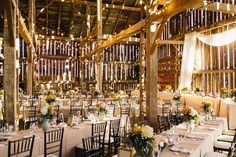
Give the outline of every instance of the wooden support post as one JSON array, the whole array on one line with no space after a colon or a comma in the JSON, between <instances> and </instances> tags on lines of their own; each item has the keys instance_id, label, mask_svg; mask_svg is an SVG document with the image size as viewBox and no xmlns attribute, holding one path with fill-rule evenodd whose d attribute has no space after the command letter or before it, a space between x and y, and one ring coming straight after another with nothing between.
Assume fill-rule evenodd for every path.
<instances>
[{"instance_id":1,"label":"wooden support post","mask_svg":"<svg viewBox=\"0 0 236 157\"><path fill-rule=\"evenodd\" d=\"M102 0L97 0L97 46L100 46L102 41ZM98 53L101 54L101 55L97 55L96 68L96 79L97 83L96 86L96 90L101 91L102 91L102 79L103 69L102 58L102 53ZM104 50L99 50L102 51Z\"/></svg>"},{"instance_id":2,"label":"wooden support post","mask_svg":"<svg viewBox=\"0 0 236 157\"><path fill-rule=\"evenodd\" d=\"M17 85L17 80L16 57L16 37L18 32L16 29L16 8L12 6L12 2L10 0L8 1L6 0L6 7L4 19L4 71L4 77L3 81L4 91L4 98L5 114L6 112L5 116L6 122L10 125L14 125L16 129L17 127L17 104L18 100L17 94L18 96ZM8 24L12 24L11 26Z\"/></svg>"},{"instance_id":3,"label":"wooden support post","mask_svg":"<svg viewBox=\"0 0 236 157\"><path fill-rule=\"evenodd\" d=\"M154 40L150 38L152 38L152 34L150 29L150 25L149 24L146 28L146 97L147 101L146 103L147 107L146 108L147 114L147 118L148 124L152 126L156 131L157 121L157 64L158 66L157 57L157 52L155 49L152 53L151 50L151 41Z\"/></svg>"},{"instance_id":4,"label":"wooden support post","mask_svg":"<svg viewBox=\"0 0 236 157\"><path fill-rule=\"evenodd\" d=\"M28 62L27 69L28 67L27 72L27 94L31 96L33 93L32 94L33 88L32 90L33 80L33 67L34 63L33 54L33 45L29 45L28 49L27 62ZM30 2L29 0L29 22L28 20L29 24L29 32L33 38L34 30L34 16L35 0L31 0Z\"/></svg>"},{"instance_id":5,"label":"wooden support post","mask_svg":"<svg viewBox=\"0 0 236 157\"><path fill-rule=\"evenodd\" d=\"M145 83L145 75L144 71L145 67L145 46L144 31L141 31L140 36L140 64L139 62L140 69L139 67L140 72L140 76L139 80L140 84L139 90L140 88L140 115L139 113L140 117L140 120L144 120L144 113L147 111L144 111L144 99Z\"/></svg>"}]
</instances>

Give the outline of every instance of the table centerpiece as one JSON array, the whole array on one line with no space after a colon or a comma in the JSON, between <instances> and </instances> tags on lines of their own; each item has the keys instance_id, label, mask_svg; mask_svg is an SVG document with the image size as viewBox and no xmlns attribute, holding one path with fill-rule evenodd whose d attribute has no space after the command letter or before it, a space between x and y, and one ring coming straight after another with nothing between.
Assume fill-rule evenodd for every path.
<instances>
[{"instance_id":1,"label":"table centerpiece","mask_svg":"<svg viewBox=\"0 0 236 157\"><path fill-rule=\"evenodd\" d=\"M229 96L228 93L228 88L224 87L222 88L220 88L220 97L224 99Z\"/></svg>"},{"instance_id":2,"label":"table centerpiece","mask_svg":"<svg viewBox=\"0 0 236 157\"><path fill-rule=\"evenodd\" d=\"M211 101L203 101L202 104L204 106L202 106L204 114L205 114L205 120L207 121L211 119L212 119L214 112L213 105Z\"/></svg>"},{"instance_id":3,"label":"table centerpiece","mask_svg":"<svg viewBox=\"0 0 236 157\"><path fill-rule=\"evenodd\" d=\"M103 121L104 119L107 115L109 110L107 106L103 101L102 103L98 103L97 105L98 113L98 117L99 121Z\"/></svg>"},{"instance_id":4,"label":"table centerpiece","mask_svg":"<svg viewBox=\"0 0 236 157\"><path fill-rule=\"evenodd\" d=\"M170 93L172 91L172 87L170 85L166 85L165 87L165 91L168 93Z\"/></svg>"},{"instance_id":5,"label":"table centerpiece","mask_svg":"<svg viewBox=\"0 0 236 157\"><path fill-rule=\"evenodd\" d=\"M182 87L181 92L181 93L186 94L188 93L188 87Z\"/></svg>"},{"instance_id":6,"label":"table centerpiece","mask_svg":"<svg viewBox=\"0 0 236 157\"><path fill-rule=\"evenodd\" d=\"M201 95L201 89L199 87L195 87L194 92L195 95Z\"/></svg>"},{"instance_id":7,"label":"table centerpiece","mask_svg":"<svg viewBox=\"0 0 236 157\"><path fill-rule=\"evenodd\" d=\"M153 135L154 135L153 130L153 128L147 125L139 126L140 125L135 125L131 130L128 135L129 143L135 150L136 151L134 155L136 157L152 157L153 155L154 140Z\"/></svg>"},{"instance_id":8,"label":"table centerpiece","mask_svg":"<svg viewBox=\"0 0 236 157\"><path fill-rule=\"evenodd\" d=\"M236 102L236 88L235 88L231 90L230 95L233 101Z\"/></svg>"},{"instance_id":9,"label":"table centerpiece","mask_svg":"<svg viewBox=\"0 0 236 157\"><path fill-rule=\"evenodd\" d=\"M45 132L47 132L50 127L50 125L49 121L53 118L54 114L53 106L47 103L48 104L44 104L40 109L40 121L42 121L42 130Z\"/></svg>"},{"instance_id":10,"label":"table centerpiece","mask_svg":"<svg viewBox=\"0 0 236 157\"><path fill-rule=\"evenodd\" d=\"M0 100L3 100L4 98L4 90L2 90L4 89L0 90Z\"/></svg>"},{"instance_id":11,"label":"table centerpiece","mask_svg":"<svg viewBox=\"0 0 236 157\"><path fill-rule=\"evenodd\" d=\"M173 97L173 101L180 102L181 94L177 93L179 94L175 94Z\"/></svg>"},{"instance_id":12,"label":"table centerpiece","mask_svg":"<svg viewBox=\"0 0 236 157\"><path fill-rule=\"evenodd\" d=\"M191 107L185 107L183 110L183 119L186 124L187 132L190 133L194 130L195 126L195 122L196 124L198 119L198 114L196 110Z\"/></svg>"},{"instance_id":13,"label":"table centerpiece","mask_svg":"<svg viewBox=\"0 0 236 157\"><path fill-rule=\"evenodd\" d=\"M56 93L52 90L48 90L47 93L45 100L49 105L52 105L56 100L56 95L53 93Z\"/></svg>"}]
</instances>

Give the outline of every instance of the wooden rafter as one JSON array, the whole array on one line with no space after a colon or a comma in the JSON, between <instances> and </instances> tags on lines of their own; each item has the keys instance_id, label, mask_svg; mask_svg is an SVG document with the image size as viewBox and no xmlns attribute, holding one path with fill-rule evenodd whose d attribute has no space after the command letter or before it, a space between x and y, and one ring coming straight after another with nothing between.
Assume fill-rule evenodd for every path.
<instances>
[{"instance_id":1,"label":"wooden rafter","mask_svg":"<svg viewBox=\"0 0 236 157\"><path fill-rule=\"evenodd\" d=\"M122 10L120 10L116 20L115 22L115 26L114 24L112 35L114 33L117 27L120 16L121 16ZM123 5L125 5L126 1L127 0L124 0Z\"/></svg>"},{"instance_id":2,"label":"wooden rafter","mask_svg":"<svg viewBox=\"0 0 236 157\"><path fill-rule=\"evenodd\" d=\"M167 20L168 19L164 18L161 23L162 24L159 24L158 30L156 34L155 38L151 46L150 51L151 54L154 52L157 46L158 42L160 39L160 37L165 26Z\"/></svg>"},{"instance_id":3,"label":"wooden rafter","mask_svg":"<svg viewBox=\"0 0 236 157\"><path fill-rule=\"evenodd\" d=\"M130 20L132 12L130 12L128 16L125 28L129 28L128 27L130 23ZM139 0L135 0L134 6L136 6L138 4Z\"/></svg>"},{"instance_id":4,"label":"wooden rafter","mask_svg":"<svg viewBox=\"0 0 236 157\"><path fill-rule=\"evenodd\" d=\"M59 4L58 17L57 30L57 35L60 35L60 31L61 19L61 14L62 4Z\"/></svg>"},{"instance_id":5,"label":"wooden rafter","mask_svg":"<svg viewBox=\"0 0 236 157\"><path fill-rule=\"evenodd\" d=\"M142 29L146 26L149 25L154 22L159 24L162 20L164 16L167 20L168 19L177 14L189 8L199 8L204 5L202 0L190 0L192 1L186 0L174 0L169 4L167 5L165 10L160 14L153 14L146 18L147 19L142 20L134 25L123 31L122 31L116 35L115 35L109 40L104 41L102 44L93 50L86 56L85 56L81 58L85 58L87 57L91 58L91 55L93 55L100 51L100 50L110 46L120 41L133 35Z\"/></svg>"},{"instance_id":6,"label":"wooden rafter","mask_svg":"<svg viewBox=\"0 0 236 157\"><path fill-rule=\"evenodd\" d=\"M48 2L48 0L46 6L39 11L36 15L36 17L45 11L45 9L48 10L49 6L53 4L55 1L56 0L51 1L49 4Z\"/></svg>"},{"instance_id":7,"label":"wooden rafter","mask_svg":"<svg viewBox=\"0 0 236 157\"><path fill-rule=\"evenodd\" d=\"M7 15L8 29L9 29L8 33L9 31L9 35L10 41L9 39L10 43L10 46L14 47L15 45L14 38L15 40L15 34L13 30L13 25L15 18L14 20L13 9L14 5L13 7L12 2L11 0L5 0L6 11Z\"/></svg>"},{"instance_id":8,"label":"wooden rafter","mask_svg":"<svg viewBox=\"0 0 236 157\"><path fill-rule=\"evenodd\" d=\"M230 14L236 14L236 5L228 4L224 3L212 2L208 2L208 4L207 5L197 9L201 9L205 10L206 9L210 11L220 12Z\"/></svg>"},{"instance_id":9,"label":"wooden rafter","mask_svg":"<svg viewBox=\"0 0 236 157\"><path fill-rule=\"evenodd\" d=\"M141 10L141 9L137 7L133 7L127 6L116 5L105 3L103 3L102 6L104 8L106 8L118 10L124 10L136 12L140 12ZM73 0L64 0L64 2L63 2L60 0L55 0L55 2L66 3L73 3L83 5L89 5L95 7L98 5L96 4L98 3L89 1Z\"/></svg>"},{"instance_id":10,"label":"wooden rafter","mask_svg":"<svg viewBox=\"0 0 236 157\"><path fill-rule=\"evenodd\" d=\"M183 45L184 43L184 41L180 40L159 40L157 44L159 45L168 44L174 45L179 44Z\"/></svg>"},{"instance_id":11,"label":"wooden rafter","mask_svg":"<svg viewBox=\"0 0 236 157\"><path fill-rule=\"evenodd\" d=\"M74 11L74 5L72 5L71 10L70 21L70 25L68 33L69 37L70 36L73 28L73 25L74 21L73 23Z\"/></svg>"},{"instance_id":12,"label":"wooden rafter","mask_svg":"<svg viewBox=\"0 0 236 157\"><path fill-rule=\"evenodd\" d=\"M105 20L103 30L104 33L104 29L106 25L107 21L107 20L109 17L110 13L110 9L108 7L108 9ZM111 3L112 4L113 4L115 0L112 0Z\"/></svg>"}]
</instances>

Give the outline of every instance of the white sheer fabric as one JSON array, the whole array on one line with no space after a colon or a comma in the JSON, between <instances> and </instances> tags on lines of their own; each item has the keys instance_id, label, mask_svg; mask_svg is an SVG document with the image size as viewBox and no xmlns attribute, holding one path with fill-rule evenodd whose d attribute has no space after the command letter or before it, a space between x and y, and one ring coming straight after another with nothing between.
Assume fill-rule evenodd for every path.
<instances>
[{"instance_id":1,"label":"white sheer fabric","mask_svg":"<svg viewBox=\"0 0 236 157\"><path fill-rule=\"evenodd\" d=\"M179 88L181 91L182 87L186 87L190 88L191 87L192 75L193 70L194 66L194 62L196 47L196 39L197 32L192 32L194 33L186 34L185 37L184 46L182 59L181 72L180 77Z\"/></svg>"},{"instance_id":2,"label":"white sheer fabric","mask_svg":"<svg viewBox=\"0 0 236 157\"><path fill-rule=\"evenodd\" d=\"M210 35L206 35L195 32L187 34L185 36L184 46L183 53L182 61L180 78L179 85L179 90L181 90L183 86L184 87L188 87L189 90L191 87L192 78L192 74L194 69L194 67L199 70L202 64L200 50L195 48L197 43L196 44L197 39L206 44L212 46L223 46L231 43L235 41L236 41L236 28L235 28L219 33ZM197 57L198 61L195 60ZM195 63L196 65L193 64Z\"/></svg>"},{"instance_id":3,"label":"white sheer fabric","mask_svg":"<svg viewBox=\"0 0 236 157\"><path fill-rule=\"evenodd\" d=\"M206 35L198 33L197 36L198 39L204 43L208 44L206 45L215 46L223 46L231 43L235 41L236 39L236 28L232 29L231 29L224 32L210 35Z\"/></svg>"}]
</instances>

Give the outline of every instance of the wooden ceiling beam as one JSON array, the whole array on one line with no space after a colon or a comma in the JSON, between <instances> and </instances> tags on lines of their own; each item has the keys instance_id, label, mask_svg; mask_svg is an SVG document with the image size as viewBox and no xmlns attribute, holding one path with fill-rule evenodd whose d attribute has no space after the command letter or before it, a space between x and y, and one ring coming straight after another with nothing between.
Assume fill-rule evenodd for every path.
<instances>
[{"instance_id":1,"label":"wooden ceiling beam","mask_svg":"<svg viewBox=\"0 0 236 157\"><path fill-rule=\"evenodd\" d=\"M57 28L57 35L60 35L60 31L61 19L61 14L62 4L60 4L59 7L58 15Z\"/></svg>"},{"instance_id":2,"label":"wooden ceiling beam","mask_svg":"<svg viewBox=\"0 0 236 157\"><path fill-rule=\"evenodd\" d=\"M138 7L134 7L126 6L116 5L105 3L104 4L103 2L102 7L108 9L123 10L136 12L140 12L142 10ZM55 0L55 2L64 3L74 3L82 5L89 5L95 7L98 5L96 4L98 3L89 1L73 0L64 0L64 2L63 2L60 0Z\"/></svg>"},{"instance_id":3,"label":"wooden ceiling beam","mask_svg":"<svg viewBox=\"0 0 236 157\"><path fill-rule=\"evenodd\" d=\"M201 10L205 10L207 9L209 11L220 12L228 14L236 14L236 5L229 4L216 2L207 2L207 5L203 6L200 8L197 9Z\"/></svg>"},{"instance_id":4,"label":"wooden ceiling beam","mask_svg":"<svg viewBox=\"0 0 236 157\"><path fill-rule=\"evenodd\" d=\"M128 16L125 28L128 28L130 22L130 18L132 13L131 11ZM134 4L134 6L136 6L140 0L136 0Z\"/></svg>"},{"instance_id":5,"label":"wooden ceiling beam","mask_svg":"<svg viewBox=\"0 0 236 157\"><path fill-rule=\"evenodd\" d=\"M155 50L160 39L160 37L162 33L164 28L167 21L168 20L164 18L162 21L161 25L160 23L155 37L155 38L152 44L150 49L150 53L153 54Z\"/></svg>"},{"instance_id":6,"label":"wooden ceiling beam","mask_svg":"<svg viewBox=\"0 0 236 157\"><path fill-rule=\"evenodd\" d=\"M113 28L112 35L114 33L116 29L121 15L122 11L123 10L120 10L116 20L115 23L114 27ZM127 0L124 0L123 5L125 5L126 1Z\"/></svg>"},{"instance_id":7,"label":"wooden ceiling beam","mask_svg":"<svg viewBox=\"0 0 236 157\"><path fill-rule=\"evenodd\" d=\"M109 40L104 41L99 47L97 47L93 50L87 55L82 57L83 58L91 58L91 56L95 54L100 51L100 50L110 46L120 41L133 35L148 25L152 24L154 22L159 24L162 20L164 16L167 20L168 19L177 14L189 8L197 7L199 8L204 5L202 0L190 0L192 1L186 0L172 0L172 2L165 7L165 10L158 15L159 14L153 14L137 23L127 29L123 31L122 31L116 35L115 35Z\"/></svg>"},{"instance_id":8,"label":"wooden ceiling beam","mask_svg":"<svg viewBox=\"0 0 236 157\"><path fill-rule=\"evenodd\" d=\"M110 9L108 9L105 20L103 30L104 33L104 29L106 25L108 17L109 17L110 13ZM113 4L115 0L112 0L111 3L112 4Z\"/></svg>"},{"instance_id":9,"label":"wooden ceiling beam","mask_svg":"<svg viewBox=\"0 0 236 157\"><path fill-rule=\"evenodd\" d=\"M168 44L173 45L179 44L182 45L184 44L184 41L180 40L159 40L157 44L160 45Z\"/></svg>"},{"instance_id":10,"label":"wooden ceiling beam","mask_svg":"<svg viewBox=\"0 0 236 157\"><path fill-rule=\"evenodd\" d=\"M17 11L19 14L19 33L21 37L22 37L26 44L31 45L33 45L33 40L26 26L24 19L21 14L19 10ZM12 6L12 7L16 7L18 10L18 6L17 8L15 0L6 0L4 1L10 4L10 1ZM7 8L11 6L6 6L7 10L9 9ZM7 3L6 5L8 5ZM10 28L10 25L9 26Z\"/></svg>"},{"instance_id":11,"label":"wooden ceiling beam","mask_svg":"<svg viewBox=\"0 0 236 157\"><path fill-rule=\"evenodd\" d=\"M5 0L6 12L7 16L7 20L9 37L10 46L13 47L15 47L15 38L16 38L14 29L13 28L13 24L15 19L14 16L13 9L15 8L14 4L11 3L13 3L12 0Z\"/></svg>"}]
</instances>

